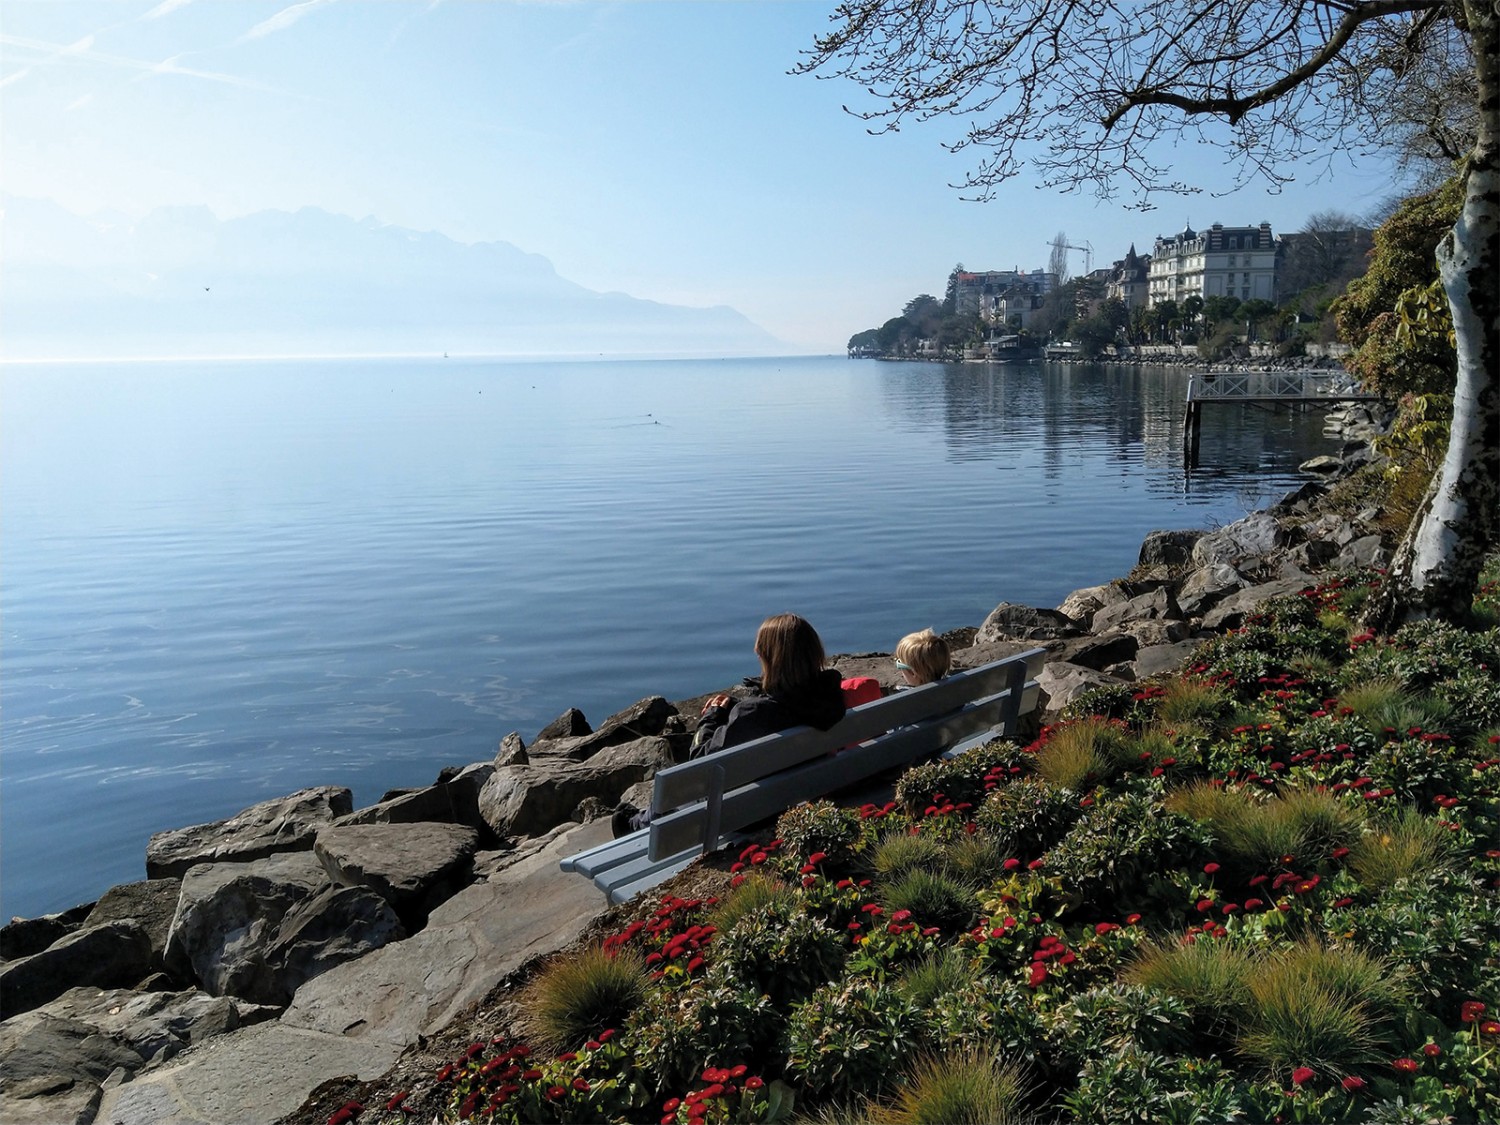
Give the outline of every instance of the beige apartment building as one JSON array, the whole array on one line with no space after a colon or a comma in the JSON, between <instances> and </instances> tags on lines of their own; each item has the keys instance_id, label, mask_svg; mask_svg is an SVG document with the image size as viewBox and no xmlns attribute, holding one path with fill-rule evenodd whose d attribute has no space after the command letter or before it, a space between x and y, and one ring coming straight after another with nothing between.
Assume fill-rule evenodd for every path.
<instances>
[{"instance_id":1,"label":"beige apartment building","mask_svg":"<svg viewBox=\"0 0 1500 1125\"><path fill-rule=\"evenodd\" d=\"M1169 300L1179 303L1194 295L1204 300L1216 296L1276 301L1277 242L1269 223L1263 222L1256 226L1226 227L1219 222L1199 233L1189 227L1174 236L1157 236L1148 269L1148 302L1153 306Z\"/></svg>"}]
</instances>

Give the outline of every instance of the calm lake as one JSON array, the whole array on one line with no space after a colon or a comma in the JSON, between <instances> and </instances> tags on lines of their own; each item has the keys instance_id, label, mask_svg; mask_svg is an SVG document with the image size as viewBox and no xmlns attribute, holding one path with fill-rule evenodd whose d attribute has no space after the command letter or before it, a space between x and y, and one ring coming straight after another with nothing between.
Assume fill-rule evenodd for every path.
<instances>
[{"instance_id":1,"label":"calm lake","mask_svg":"<svg viewBox=\"0 0 1500 1125\"><path fill-rule=\"evenodd\" d=\"M595 722L651 693L682 699L753 674L752 635L765 614L791 610L812 620L830 652L888 651L907 630L977 625L1000 600L1044 606L1130 570L1148 530L1228 523L1298 486L1297 463L1330 448L1318 416L1223 407L1204 418L1202 469L1184 477L1179 438L1187 376L1182 370L799 359L534 363L432 359L7 365L0 369L0 917L61 910L144 874L144 847L151 832L225 817L253 803L309 785L349 785L358 807L393 787L429 784L442 766L487 759L509 730L531 736L570 705Z\"/></svg>"}]
</instances>

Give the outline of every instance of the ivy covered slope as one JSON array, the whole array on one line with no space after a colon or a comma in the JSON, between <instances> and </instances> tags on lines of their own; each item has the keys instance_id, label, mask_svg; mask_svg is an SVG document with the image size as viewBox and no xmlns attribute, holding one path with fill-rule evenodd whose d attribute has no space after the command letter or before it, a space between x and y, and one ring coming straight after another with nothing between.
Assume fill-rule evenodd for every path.
<instances>
[{"instance_id":1,"label":"ivy covered slope","mask_svg":"<svg viewBox=\"0 0 1500 1125\"><path fill-rule=\"evenodd\" d=\"M793 809L719 877L722 895L645 901L596 946L556 960L527 987L523 1024L472 1028L474 1046L430 1077L336 1109L332 1120L993 1122L1476 1121L1500 1119L1500 637L1494 563L1471 630L1424 622L1378 638L1350 624L1381 576L1352 574L1274 604L1246 629L1209 641L1183 676L1106 690L1080 702L1028 746L1000 742L908 771L888 804L846 808L826 801Z\"/></svg>"}]
</instances>

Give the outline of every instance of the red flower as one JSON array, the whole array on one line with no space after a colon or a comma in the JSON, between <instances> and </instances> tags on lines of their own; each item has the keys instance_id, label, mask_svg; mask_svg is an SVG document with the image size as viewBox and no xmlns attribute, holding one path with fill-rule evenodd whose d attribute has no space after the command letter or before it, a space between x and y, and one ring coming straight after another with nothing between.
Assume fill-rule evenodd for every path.
<instances>
[{"instance_id":1,"label":"red flower","mask_svg":"<svg viewBox=\"0 0 1500 1125\"><path fill-rule=\"evenodd\" d=\"M757 1076L751 1076L744 1081L744 1088L751 1090L756 1090L764 1087L764 1080Z\"/></svg>"},{"instance_id":2,"label":"red flower","mask_svg":"<svg viewBox=\"0 0 1500 1125\"><path fill-rule=\"evenodd\" d=\"M825 852L820 851L814 853L808 857L808 862L812 864L817 864L823 862L827 857Z\"/></svg>"},{"instance_id":3,"label":"red flower","mask_svg":"<svg viewBox=\"0 0 1500 1125\"><path fill-rule=\"evenodd\" d=\"M1343 1079L1341 1085L1346 1091L1353 1092L1362 1088L1367 1084L1364 1079L1354 1075L1349 1075Z\"/></svg>"},{"instance_id":4,"label":"red flower","mask_svg":"<svg viewBox=\"0 0 1500 1125\"><path fill-rule=\"evenodd\" d=\"M1401 1073L1408 1074L1413 1074L1419 1069L1420 1065L1418 1061L1408 1057L1401 1057L1393 1060L1391 1064L1394 1069Z\"/></svg>"},{"instance_id":5,"label":"red flower","mask_svg":"<svg viewBox=\"0 0 1500 1125\"><path fill-rule=\"evenodd\" d=\"M1491 1020L1485 1020L1480 1026L1481 1033L1487 1035L1500 1035L1500 1021Z\"/></svg>"},{"instance_id":6,"label":"red flower","mask_svg":"<svg viewBox=\"0 0 1500 1125\"><path fill-rule=\"evenodd\" d=\"M1217 863L1211 862L1204 865L1203 869L1204 873L1211 875L1214 874L1220 870L1220 865Z\"/></svg>"},{"instance_id":7,"label":"red flower","mask_svg":"<svg viewBox=\"0 0 1500 1125\"><path fill-rule=\"evenodd\" d=\"M1125 923L1128 926L1132 926L1136 924L1140 921L1141 917L1140 913L1133 913L1126 916Z\"/></svg>"},{"instance_id":8,"label":"red flower","mask_svg":"<svg viewBox=\"0 0 1500 1125\"><path fill-rule=\"evenodd\" d=\"M1002 865L1005 871L1012 871L1020 867L1020 860L1015 858L1007 858Z\"/></svg>"},{"instance_id":9,"label":"red flower","mask_svg":"<svg viewBox=\"0 0 1500 1125\"><path fill-rule=\"evenodd\" d=\"M1032 965L1028 983L1030 988L1035 988L1041 985L1048 978L1048 970L1044 961L1036 961Z\"/></svg>"},{"instance_id":10,"label":"red flower","mask_svg":"<svg viewBox=\"0 0 1500 1125\"><path fill-rule=\"evenodd\" d=\"M663 1104L663 1109L665 1113L673 1113L681 1104L681 1099L673 1097Z\"/></svg>"},{"instance_id":11,"label":"red flower","mask_svg":"<svg viewBox=\"0 0 1500 1125\"><path fill-rule=\"evenodd\" d=\"M1470 1000L1462 1002L1461 1009L1461 1018L1462 1022L1469 1023L1473 1022L1478 1015L1483 1013L1486 1009L1485 1005L1478 1001Z\"/></svg>"},{"instance_id":12,"label":"red flower","mask_svg":"<svg viewBox=\"0 0 1500 1125\"><path fill-rule=\"evenodd\" d=\"M1315 1077L1315 1071L1311 1068L1304 1066L1293 1069L1292 1076L1292 1084L1299 1087L1307 1083Z\"/></svg>"},{"instance_id":13,"label":"red flower","mask_svg":"<svg viewBox=\"0 0 1500 1125\"><path fill-rule=\"evenodd\" d=\"M590 1085L586 1079L582 1077L576 1077L572 1083L573 1088L581 1092L586 1092L590 1090Z\"/></svg>"},{"instance_id":14,"label":"red flower","mask_svg":"<svg viewBox=\"0 0 1500 1125\"><path fill-rule=\"evenodd\" d=\"M1437 1044L1433 1042L1428 1042L1422 1049L1424 1053L1429 1057L1438 1057L1441 1053L1441 1047Z\"/></svg>"}]
</instances>

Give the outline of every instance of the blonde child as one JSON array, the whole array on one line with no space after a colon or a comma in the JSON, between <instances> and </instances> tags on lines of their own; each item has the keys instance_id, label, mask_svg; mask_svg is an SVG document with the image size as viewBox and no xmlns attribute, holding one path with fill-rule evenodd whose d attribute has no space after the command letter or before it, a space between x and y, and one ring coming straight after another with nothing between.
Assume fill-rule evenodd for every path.
<instances>
[{"instance_id":1,"label":"blonde child","mask_svg":"<svg viewBox=\"0 0 1500 1125\"><path fill-rule=\"evenodd\" d=\"M895 665L904 682L898 688L919 686L942 679L950 670L951 656L947 643L930 628L903 636L894 652Z\"/></svg>"}]
</instances>

